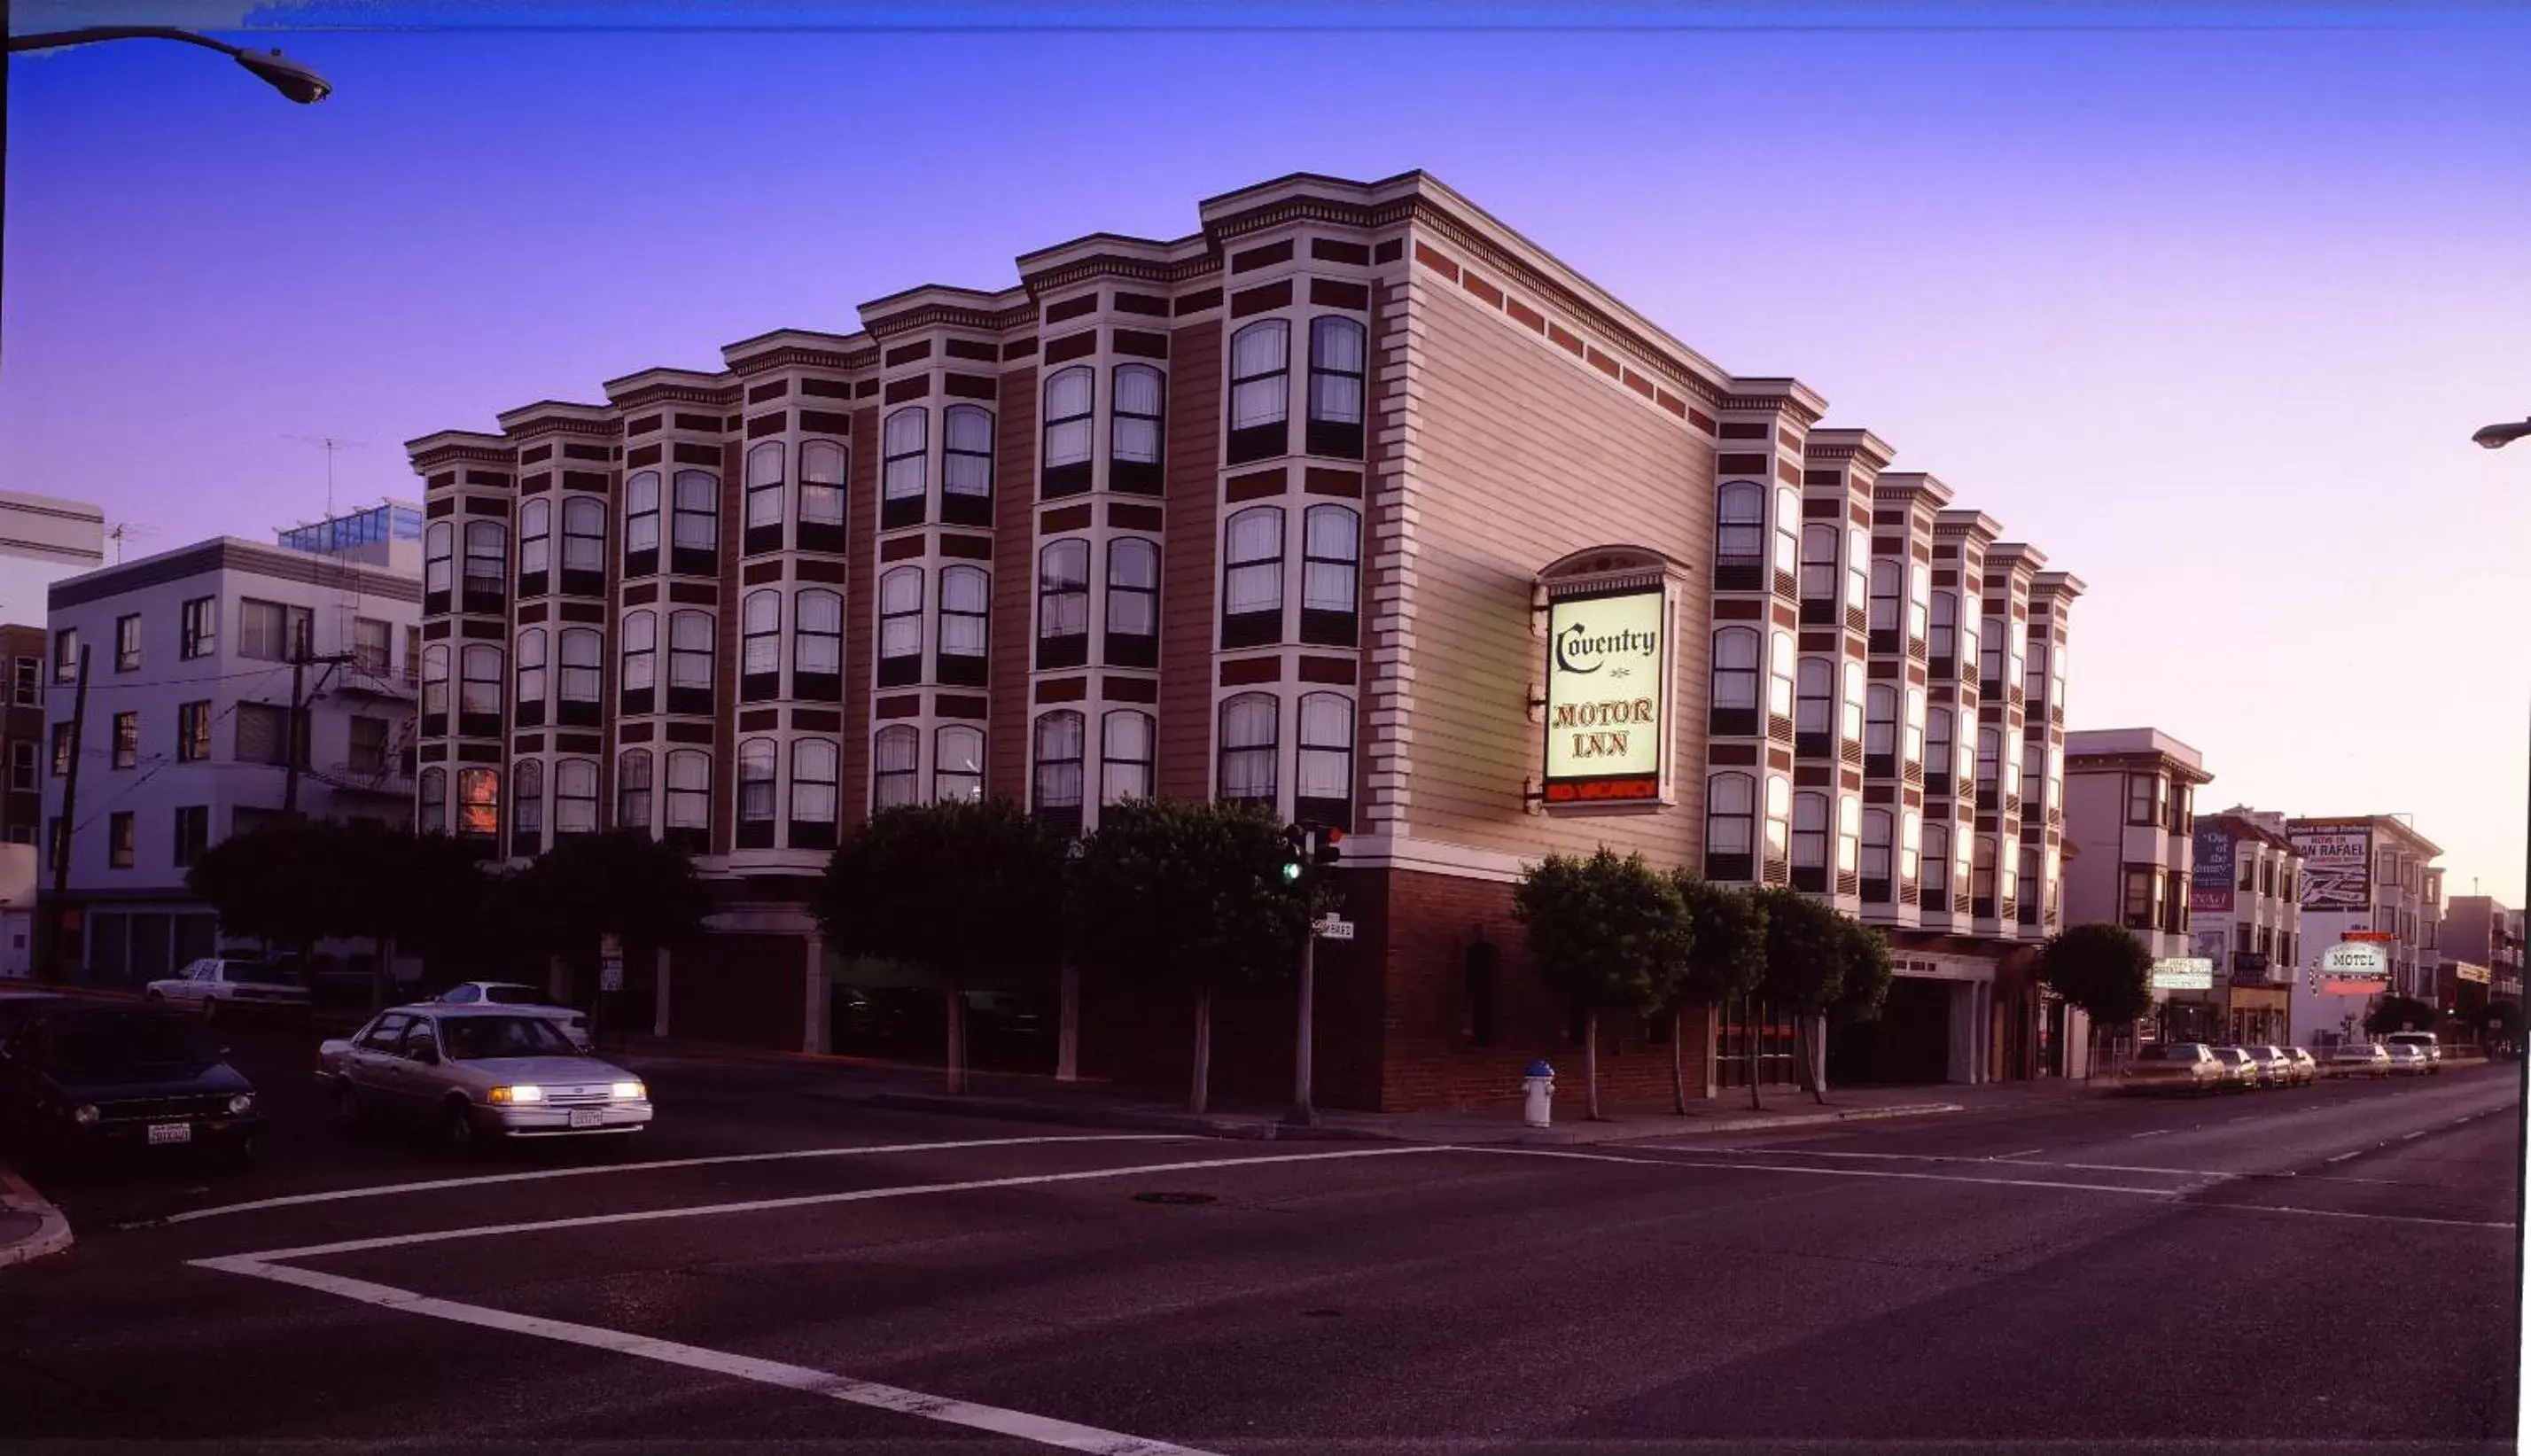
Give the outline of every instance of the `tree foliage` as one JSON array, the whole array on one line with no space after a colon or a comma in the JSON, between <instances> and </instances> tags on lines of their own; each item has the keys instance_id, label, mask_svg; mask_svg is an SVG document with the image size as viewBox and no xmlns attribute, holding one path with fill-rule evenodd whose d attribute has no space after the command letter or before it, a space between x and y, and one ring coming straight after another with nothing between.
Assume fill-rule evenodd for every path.
<instances>
[{"instance_id":1,"label":"tree foliage","mask_svg":"<svg viewBox=\"0 0 2531 1456\"><path fill-rule=\"evenodd\" d=\"M2419 999L2399 994L2386 994L2380 998L2366 1016L2363 1027L2368 1034L2379 1036L2404 1031L2432 1031L2443 1019L2437 1008Z\"/></svg>"},{"instance_id":2,"label":"tree foliage","mask_svg":"<svg viewBox=\"0 0 2531 1456\"><path fill-rule=\"evenodd\" d=\"M1754 892L1765 914L1766 966L1758 993L1798 1016L1822 1016L1837 1003L1845 988L1850 944L1839 923L1844 920L1831 907L1786 886L1770 886Z\"/></svg>"},{"instance_id":3,"label":"tree foliage","mask_svg":"<svg viewBox=\"0 0 2531 1456\"><path fill-rule=\"evenodd\" d=\"M1670 876L1688 919L1689 942L1673 1000L1720 1003L1732 996L1749 994L1764 980L1767 968L1767 915L1763 903L1748 891L1710 882L1682 869Z\"/></svg>"},{"instance_id":4,"label":"tree foliage","mask_svg":"<svg viewBox=\"0 0 2531 1456\"><path fill-rule=\"evenodd\" d=\"M2073 925L2050 938L2042 948L2037 967L2040 978L2069 1004L2085 1012L2096 1027L2122 1026L2136 1021L2151 1008L2151 952L2137 936L2118 924L2098 923Z\"/></svg>"},{"instance_id":5,"label":"tree foliage","mask_svg":"<svg viewBox=\"0 0 2531 1456\"><path fill-rule=\"evenodd\" d=\"M501 882L493 898L510 930L543 953L585 960L595 955L601 936L612 932L631 945L655 948L683 943L700 933L711 902L687 854L635 828L566 837L525 868ZM454 864L440 867L440 872L454 876Z\"/></svg>"},{"instance_id":6,"label":"tree foliage","mask_svg":"<svg viewBox=\"0 0 2531 1456\"><path fill-rule=\"evenodd\" d=\"M1884 932L1851 917L1839 915L1836 930L1841 956L1841 983L1835 1000L1829 1006L1830 1017L1841 1022L1867 1022L1879 1019L1894 977L1894 966Z\"/></svg>"},{"instance_id":7,"label":"tree foliage","mask_svg":"<svg viewBox=\"0 0 2531 1456\"><path fill-rule=\"evenodd\" d=\"M927 971L952 988L984 987L1052 968L1060 958L1060 939L1048 929L1062 923L1063 843L1007 799L902 806L880 812L854 830L833 853L813 906L830 945L844 954L893 961Z\"/></svg>"},{"instance_id":8,"label":"tree foliage","mask_svg":"<svg viewBox=\"0 0 2531 1456\"><path fill-rule=\"evenodd\" d=\"M1149 987L1214 987L1272 983L1292 974L1314 911L1307 896L1280 878L1287 848L1282 825L1270 812L1246 802L1191 803L1143 799L1101 809L1099 827L1085 840L1072 873L1069 922L1083 959Z\"/></svg>"},{"instance_id":9,"label":"tree foliage","mask_svg":"<svg viewBox=\"0 0 2531 1456\"><path fill-rule=\"evenodd\" d=\"M1515 914L1525 930L1535 970L1552 990L1592 1012L1651 1013L1672 1001L1689 963L1693 929L1677 884L1636 855L1622 858L1603 846L1589 857L1549 856L1531 868L1514 891Z\"/></svg>"}]
</instances>

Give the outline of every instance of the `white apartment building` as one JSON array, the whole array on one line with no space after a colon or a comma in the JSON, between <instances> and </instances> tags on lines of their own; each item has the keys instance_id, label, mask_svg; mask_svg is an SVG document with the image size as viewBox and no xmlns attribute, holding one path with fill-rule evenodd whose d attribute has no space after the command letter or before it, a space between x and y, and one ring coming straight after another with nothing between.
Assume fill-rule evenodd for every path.
<instances>
[{"instance_id":1,"label":"white apartment building","mask_svg":"<svg viewBox=\"0 0 2531 1456\"><path fill-rule=\"evenodd\" d=\"M47 612L47 590L54 582L95 570L104 564L105 523L101 508L84 502L0 490L0 621L39 627Z\"/></svg>"},{"instance_id":2,"label":"white apartment building","mask_svg":"<svg viewBox=\"0 0 2531 1456\"><path fill-rule=\"evenodd\" d=\"M310 816L409 822L412 788L410 757L422 582L415 576L356 565L335 557L222 537L72 578L51 587L44 805L47 845L69 853L65 904L75 924L59 952L84 983L128 984L162 976L218 943L213 917L186 891L186 868L210 845L281 812L285 799L295 656L306 657L297 807ZM61 814L74 761L72 726L83 651L87 657L87 690L77 751L77 790L67 834Z\"/></svg>"},{"instance_id":3,"label":"white apartment building","mask_svg":"<svg viewBox=\"0 0 2531 1456\"><path fill-rule=\"evenodd\" d=\"M2320 977L2320 957L2353 932L2388 935L2389 975L2382 990L2432 999L2440 955L2434 944L2441 916L2441 871L2431 864L2443 852L2399 815L2300 816L2286 821L2286 833L2306 862L2302 879L2303 966L2294 987L2293 1021L2299 1037L2330 1039L2358 1035L2370 994L2339 993L2330 988L2349 983Z\"/></svg>"},{"instance_id":4,"label":"white apartment building","mask_svg":"<svg viewBox=\"0 0 2531 1456\"><path fill-rule=\"evenodd\" d=\"M2290 1018L2290 989L2300 955L2300 857L2282 830L2281 817L2238 807L2196 818L2188 919L2194 955L2213 962L2215 984L2208 992L2172 993L2172 1003L2194 1002L2208 1009L2186 1033L2241 1044L2287 1044L2294 1038Z\"/></svg>"},{"instance_id":5,"label":"white apartment building","mask_svg":"<svg viewBox=\"0 0 2531 1456\"><path fill-rule=\"evenodd\" d=\"M2193 857L2194 791L2211 780L2197 750L2155 728L2075 731L2066 735L2066 836L2070 847L2065 869L2065 924L2117 923L2138 934L2158 959L2189 955L2188 904Z\"/></svg>"}]
</instances>

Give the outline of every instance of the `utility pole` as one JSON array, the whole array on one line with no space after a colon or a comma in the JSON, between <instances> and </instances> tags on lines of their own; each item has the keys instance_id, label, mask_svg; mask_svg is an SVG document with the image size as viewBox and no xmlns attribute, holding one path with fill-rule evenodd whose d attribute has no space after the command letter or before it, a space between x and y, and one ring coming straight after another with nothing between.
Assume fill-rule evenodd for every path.
<instances>
[{"instance_id":1,"label":"utility pole","mask_svg":"<svg viewBox=\"0 0 2531 1456\"><path fill-rule=\"evenodd\" d=\"M81 760L85 700L87 695L90 647L83 644L79 653L73 714L71 719L64 792L55 830L47 849L52 858L52 895L42 922L45 932L44 954L39 962L40 974L48 982L61 980L59 962L64 931L65 905Z\"/></svg>"},{"instance_id":2,"label":"utility pole","mask_svg":"<svg viewBox=\"0 0 2531 1456\"><path fill-rule=\"evenodd\" d=\"M329 676L332 667L353 660L353 653L337 653L317 657L310 654L307 641L294 642L291 662L293 675L291 704L286 726L284 805L284 818L297 819L299 785L302 771L303 744L309 735L306 732L305 670L309 665L327 666ZM320 677L318 691L323 691L323 681Z\"/></svg>"},{"instance_id":3,"label":"utility pole","mask_svg":"<svg viewBox=\"0 0 2531 1456\"><path fill-rule=\"evenodd\" d=\"M1314 1102L1315 946L1322 931L1318 916L1319 891L1328 869L1341 859L1342 830L1313 821L1288 825L1285 878L1297 887L1311 916L1304 939L1298 982L1293 1104L1284 1121L1292 1127L1317 1127L1320 1121Z\"/></svg>"}]
</instances>

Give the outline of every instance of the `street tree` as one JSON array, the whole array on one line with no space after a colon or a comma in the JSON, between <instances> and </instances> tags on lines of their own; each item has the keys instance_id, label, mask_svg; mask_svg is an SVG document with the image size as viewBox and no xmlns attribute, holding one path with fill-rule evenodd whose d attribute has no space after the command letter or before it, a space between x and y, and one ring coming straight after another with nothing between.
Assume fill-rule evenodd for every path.
<instances>
[{"instance_id":1,"label":"street tree","mask_svg":"<svg viewBox=\"0 0 2531 1456\"><path fill-rule=\"evenodd\" d=\"M836 847L813 905L830 946L844 954L892 961L924 971L941 983L946 1014L945 1079L952 1094L966 1091L965 999L967 991L1013 978L1051 973L1060 959L1063 907L1064 842L1006 798L979 802L955 801L891 808L872 816Z\"/></svg>"},{"instance_id":2,"label":"street tree","mask_svg":"<svg viewBox=\"0 0 2531 1456\"><path fill-rule=\"evenodd\" d=\"M2091 1075L2103 1028L2130 1026L2152 1007L2150 977L2153 958L2150 949L2131 931L2110 923L2093 923L2071 926L2051 937L2041 949L2037 970L2042 980L2070 1005L2084 1012L2090 1021L2085 1076Z\"/></svg>"},{"instance_id":3,"label":"street tree","mask_svg":"<svg viewBox=\"0 0 2531 1456\"><path fill-rule=\"evenodd\" d=\"M2491 1000L2477 1012L2475 1021L2485 1039L2493 1043L2502 1043L2519 1038L2523 1024L2523 1006L2518 999L2504 997Z\"/></svg>"},{"instance_id":4,"label":"street tree","mask_svg":"<svg viewBox=\"0 0 2531 1456\"><path fill-rule=\"evenodd\" d=\"M1587 1116L1603 1121L1598 1075L1598 1030L1603 1011L1646 1016L1672 1002L1687 972L1693 927L1676 883L1637 855L1621 858L1603 846L1588 857L1550 856L1530 868L1514 890L1515 913L1526 932L1533 965L1545 982L1584 1015Z\"/></svg>"},{"instance_id":5,"label":"street tree","mask_svg":"<svg viewBox=\"0 0 2531 1456\"><path fill-rule=\"evenodd\" d=\"M1766 973L1759 989L1763 998L1789 1011L1795 1018L1799 1084L1825 1105L1823 1070L1826 1015L1845 994L1851 943L1840 924L1845 918L1827 905L1787 886L1769 886L1755 892L1766 915Z\"/></svg>"},{"instance_id":6,"label":"street tree","mask_svg":"<svg viewBox=\"0 0 2531 1456\"><path fill-rule=\"evenodd\" d=\"M1719 1015L1736 1000L1744 1004L1765 979L1767 964L1767 920L1762 903L1745 890L1709 881L1681 868L1670 875L1688 918L1689 937L1683 971L1670 1001L1674 1109L1684 1116L1687 1104L1679 1021L1680 1008L1690 1001L1710 1004ZM1752 1107L1759 1107L1756 1038L1744 1037Z\"/></svg>"},{"instance_id":7,"label":"street tree","mask_svg":"<svg viewBox=\"0 0 2531 1456\"><path fill-rule=\"evenodd\" d=\"M566 836L524 868L493 882L487 894L489 914L533 952L584 966L594 962L605 935L613 934L628 946L653 950L686 943L700 934L711 901L687 853L639 829L619 829L601 833ZM591 979L583 999L593 1020L600 1015L599 989ZM440 868L453 876L453 865Z\"/></svg>"},{"instance_id":8,"label":"street tree","mask_svg":"<svg viewBox=\"0 0 2531 1456\"><path fill-rule=\"evenodd\" d=\"M1081 961L1116 975L1145 994L1192 993L1195 1005L1195 1041L1189 1106L1201 1114L1209 1105L1212 1004L1216 989L1276 983L1293 972L1314 911L1308 893L1281 876L1289 846L1280 823L1269 811L1249 802L1192 803L1144 799L1101 809L1099 826L1083 841L1069 880L1069 922Z\"/></svg>"},{"instance_id":9,"label":"street tree","mask_svg":"<svg viewBox=\"0 0 2531 1456\"><path fill-rule=\"evenodd\" d=\"M2400 994L2385 994L2379 998L2365 1017L2364 1028L2369 1035L2382 1036L2403 1031L2432 1031L2442 1018L2436 1007L2420 999Z\"/></svg>"},{"instance_id":10,"label":"street tree","mask_svg":"<svg viewBox=\"0 0 2531 1456\"><path fill-rule=\"evenodd\" d=\"M406 829L368 819L323 826L336 885L329 897L330 933L369 938L376 946L369 989L372 1014L384 1005L393 975L392 964L400 949L462 957L474 948L467 940L486 928L490 879L475 850L444 834L417 835Z\"/></svg>"},{"instance_id":11,"label":"street tree","mask_svg":"<svg viewBox=\"0 0 2531 1456\"><path fill-rule=\"evenodd\" d=\"M270 820L206 848L187 870L188 891L213 909L225 935L255 939L305 958L315 941L344 930L342 903L350 878L338 850L340 827L327 821L286 817Z\"/></svg>"}]
</instances>

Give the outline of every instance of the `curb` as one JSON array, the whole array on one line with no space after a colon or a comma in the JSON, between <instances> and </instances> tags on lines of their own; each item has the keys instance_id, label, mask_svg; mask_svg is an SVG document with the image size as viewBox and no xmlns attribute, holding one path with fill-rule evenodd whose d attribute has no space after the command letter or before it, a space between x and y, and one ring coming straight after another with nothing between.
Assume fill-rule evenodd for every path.
<instances>
[{"instance_id":1,"label":"curb","mask_svg":"<svg viewBox=\"0 0 2531 1456\"><path fill-rule=\"evenodd\" d=\"M1244 1141L1388 1141L1383 1135L1330 1127L1301 1128L1262 1119L1227 1118L1109 1108L1069 1108L984 1096L894 1092L818 1092L812 1095L912 1111L1106 1128L1186 1133L1190 1135Z\"/></svg>"},{"instance_id":2,"label":"curb","mask_svg":"<svg viewBox=\"0 0 2531 1456\"><path fill-rule=\"evenodd\" d=\"M34 1233L0 1248L0 1268L67 1251L75 1241L69 1221L53 1205L6 1167L0 1167L0 1208L34 1215L39 1221Z\"/></svg>"},{"instance_id":3,"label":"curb","mask_svg":"<svg viewBox=\"0 0 2531 1456\"><path fill-rule=\"evenodd\" d=\"M1599 1139L1567 1139L1527 1134L1500 1141L1515 1146L1562 1146L1578 1142L1621 1142L1691 1135L1736 1133L1961 1112L1968 1110L1963 1104L1944 1102L1769 1116L1725 1118L1708 1122L1682 1118L1678 1126L1646 1129ZM1587 1122L1567 1126L1590 1127Z\"/></svg>"}]
</instances>

